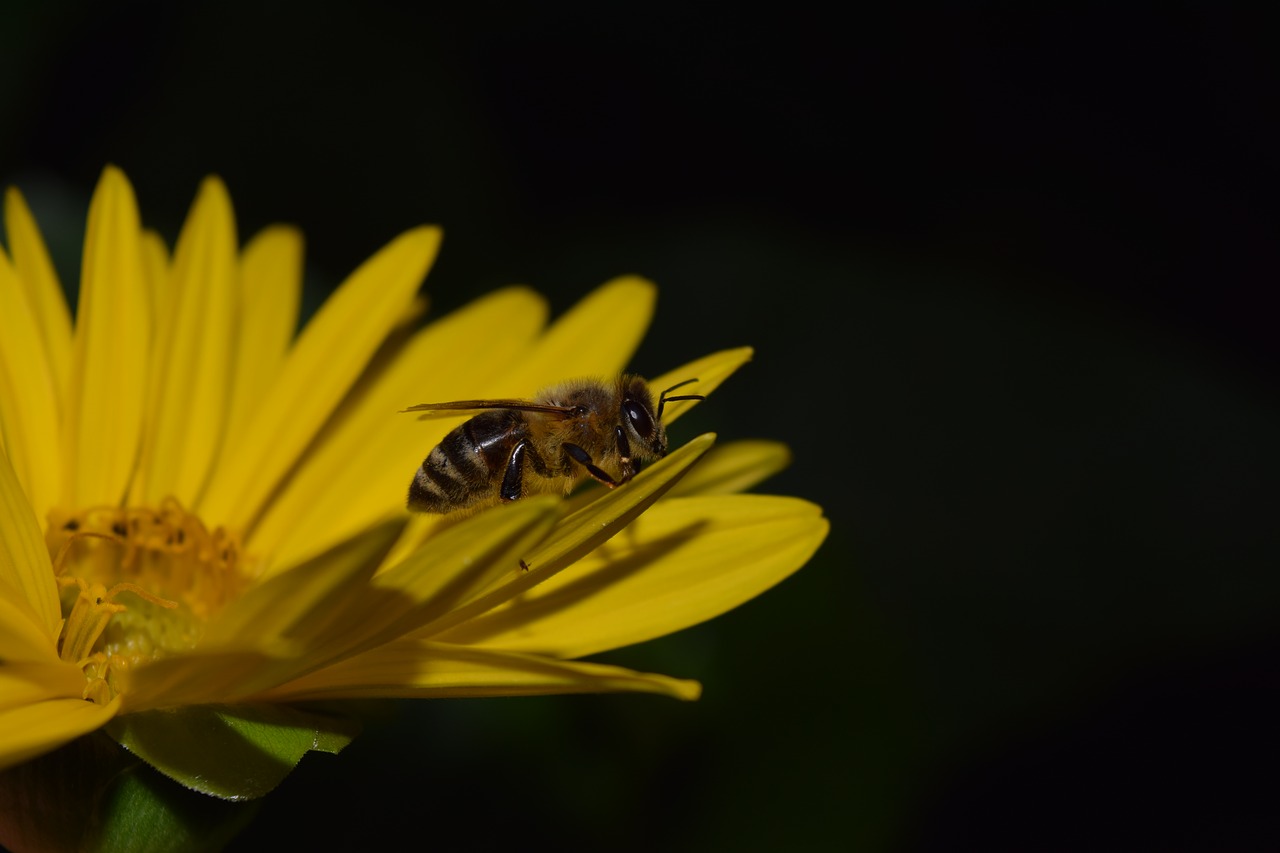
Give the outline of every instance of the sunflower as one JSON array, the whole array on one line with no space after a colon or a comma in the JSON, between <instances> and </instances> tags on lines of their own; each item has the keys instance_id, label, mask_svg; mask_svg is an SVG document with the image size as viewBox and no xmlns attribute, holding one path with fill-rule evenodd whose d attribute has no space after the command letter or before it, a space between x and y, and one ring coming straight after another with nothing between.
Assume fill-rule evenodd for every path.
<instances>
[{"instance_id":1,"label":"sunflower","mask_svg":"<svg viewBox=\"0 0 1280 853\"><path fill-rule=\"evenodd\" d=\"M543 298L523 286L501 290L424 326L419 287L438 250L440 232L424 226L398 236L350 275L297 334L303 239L292 227L269 227L240 248L228 192L216 177L203 182L172 251L140 222L134 192L121 170L106 168L90 203L74 320L32 215L16 189L4 200L8 253L0 255L0 768L11 767L102 728L129 751L188 787L225 798L256 797L273 787L307 749L341 749L351 732L297 703L377 697L452 697L639 690L693 700L701 690L695 682L580 659L699 623L756 596L805 564L827 533L820 507L796 498L739 493L787 464L785 446L754 440L715 447L713 434L695 437L617 489L585 488L569 497L532 497L465 517L410 515L404 508L407 485L425 454L460 418L417 418L398 411L423 400L526 396L567 376L617 374L625 366L651 318L656 290L634 276L608 282L550 324ZM709 394L752 355L741 348L718 352L652 380L658 389L695 377L697 394ZM235 740L277 758L265 772L230 744ZM698 402L686 399L666 407L668 423ZM300 734L282 748L280 732Z\"/></svg>"}]
</instances>

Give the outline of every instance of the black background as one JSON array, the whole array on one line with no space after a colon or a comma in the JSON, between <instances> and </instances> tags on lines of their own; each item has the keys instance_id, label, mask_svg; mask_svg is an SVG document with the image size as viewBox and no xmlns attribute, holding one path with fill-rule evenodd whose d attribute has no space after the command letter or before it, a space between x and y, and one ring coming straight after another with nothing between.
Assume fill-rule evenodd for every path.
<instances>
[{"instance_id":1,"label":"black background","mask_svg":"<svg viewBox=\"0 0 1280 853\"><path fill-rule=\"evenodd\" d=\"M428 703L404 706L337 757L313 756L266 803L235 849L274 843L388 845L402 834L425 847L936 850L1263 849L1276 846L1277 578L1277 245L1274 27L1245 8L1215 4L1139 7L854 6L829 14L798 7L445 9L384 3L164 5L12 6L0 37L0 173L24 190L72 270L87 195L106 161L124 167L138 191L146 221L172 240L202 176L222 174L235 200L242 237L275 220L300 224L308 238L309 304L396 233L425 221L446 226L444 250L426 285L437 314L505 283L526 282L547 294L557 312L612 275L639 272L660 284L659 314L632 367L652 375L718 348L754 344L757 358L676 430L787 440L797 460L764 488L822 503L834 530L813 562L774 591L708 624L606 658L704 681L705 698L694 706L630 695Z\"/></svg>"}]
</instances>

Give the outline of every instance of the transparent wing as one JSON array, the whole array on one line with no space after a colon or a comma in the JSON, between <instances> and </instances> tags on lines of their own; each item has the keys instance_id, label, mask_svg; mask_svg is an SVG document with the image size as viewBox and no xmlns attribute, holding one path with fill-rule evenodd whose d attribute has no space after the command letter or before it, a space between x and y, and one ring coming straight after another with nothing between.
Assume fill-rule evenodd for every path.
<instances>
[{"instance_id":1,"label":"transparent wing","mask_svg":"<svg viewBox=\"0 0 1280 853\"><path fill-rule=\"evenodd\" d=\"M410 412L465 411L478 411L496 409L508 409L566 416L573 412L573 408L541 403L532 400L516 399L491 399L487 400L470 400L417 404L400 411L404 413Z\"/></svg>"}]
</instances>

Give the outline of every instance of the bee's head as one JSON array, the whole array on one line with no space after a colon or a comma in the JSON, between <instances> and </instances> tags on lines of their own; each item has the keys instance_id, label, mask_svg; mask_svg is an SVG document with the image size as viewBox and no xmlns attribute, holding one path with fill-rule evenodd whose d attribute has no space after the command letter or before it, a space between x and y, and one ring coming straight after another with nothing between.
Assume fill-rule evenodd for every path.
<instances>
[{"instance_id":1,"label":"bee's head","mask_svg":"<svg viewBox=\"0 0 1280 853\"><path fill-rule=\"evenodd\" d=\"M667 454L667 439L661 419L665 403L675 400L700 400L705 398L700 395L667 396L670 391L697 380L690 379L664 390L659 396L656 408L648 384L640 377L628 376L623 379L621 411L622 420L635 445L646 449L643 455L661 458Z\"/></svg>"},{"instance_id":2,"label":"bee's head","mask_svg":"<svg viewBox=\"0 0 1280 853\"><path fill-rule=\"evenodd\" d=\"M667 451L667 439L647 383L638 377L625 377L623 382L621 408L621 419L630 439L635 455L647 458L665 456Z\"/></svg>"}]
</instances>

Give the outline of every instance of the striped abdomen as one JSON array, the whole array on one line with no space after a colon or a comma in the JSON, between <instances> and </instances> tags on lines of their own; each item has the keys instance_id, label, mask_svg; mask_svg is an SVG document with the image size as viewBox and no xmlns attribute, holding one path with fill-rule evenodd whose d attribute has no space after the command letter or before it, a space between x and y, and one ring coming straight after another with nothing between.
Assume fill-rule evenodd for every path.
<instances>
[{"instance_id":1,"label":"striped abdomen","mask_svg":"<svg viewBox=\"0 0 1280 853\"><path fill-rule=\"evenodd\" d=\"M409 487L408 508L415 511L445 513L479 505L497 503L504 474L513 450L528 434L528 424L520 412L509 410L493 410L476 415L453 430L432 450L416 473Z\"/></svg>"}]
</instances>

